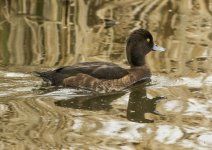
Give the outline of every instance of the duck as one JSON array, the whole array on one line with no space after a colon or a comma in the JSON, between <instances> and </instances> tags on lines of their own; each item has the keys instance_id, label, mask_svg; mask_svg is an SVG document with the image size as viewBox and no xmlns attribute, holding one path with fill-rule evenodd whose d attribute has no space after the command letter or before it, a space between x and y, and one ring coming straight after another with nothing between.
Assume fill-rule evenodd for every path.
<instances>
[{"instance_id":1,"label":"duck","mask_svg":"<svg viewBox=\"0 0 212 150\"><path fill-rule=\"evenodd\" d=\"M126 41L126 55L128 63L130 67L128 68L124 68L116 64L109 62L83 62L68 66L61 67L54 70L45 71L41 72L35 72L36 76L40 77L46 82L50 83L53 86L60 86L69 88L76 88L89 90L102 93L110 92L115 91L120 91L125 89L141 81L148 79L150 79L151 75L150 69L147 66L145 62L145 57L149 52L154 51L162 52L165 51L165 48L161 47L154 43L153 37L149 31L143 28L139 28L131 32L128 37Z\"/></svg>"}]
</instances>

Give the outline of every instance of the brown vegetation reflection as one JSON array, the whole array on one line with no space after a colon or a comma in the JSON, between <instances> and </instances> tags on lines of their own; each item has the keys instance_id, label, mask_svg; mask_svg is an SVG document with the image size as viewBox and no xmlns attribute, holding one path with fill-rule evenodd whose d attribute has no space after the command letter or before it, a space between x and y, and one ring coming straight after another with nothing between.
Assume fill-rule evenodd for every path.
<instances>
[{"instance_id":1,"label":"brown vegetation reflection","mask_svg":"<svg viewBox=\"0 0 212 150\"><path fill-rule=\"evenodd\" d=\"M212 148L212 121L212 92L212 0L88 0L0 0L0 126L0 149L132 149L175 150L202 149L207 150ZM127 63L125 57L125 40L130 31L140 27L147 29L153 34L155 42L167 49L165 53L149 53L146 60L153 74L150 84L121 92L114 95L96 96L72 89L42 89L40 80L26 72L36 71L86 61L111 61L125 67ZM120 22L111 28L105 28L105 18ZM151 121L155 123L142 123ZM158 100L162 96L166 98Z\"/></svg>"},{"instance_id":2,"label":"brown vegetation reflection","mask_svg":"<svg viewBox=\"0 0 212 150\"><path fill-rule=\"evenodd\" d=\"M121 62L125 61L124 46L126 37L131 30L139 26L149 29L154 35L156 41L168 49L167 53L163 54L153 54L149 56L148 62L154 72L160 70L166 72L170 72L179 75L184 74L186 69L188 74L193 71L204 72L207 70L204 66L211 64L208 59L212 56L210 48L211 46L211 38L212 32L210 31L211 23L211 4L204 1L179 1L175 2L171 1L155 1L150 3L149 1L132 1L128 0L119 2L97 1L93 0L87 1L73 1L69 0L57 1L25 1L19 0L21 2L2 0L0 6L2 12L0 18L1 22L1 47L1 63L5 64L28 65L42 65L46 66L65 65L72 64L76 62L98 60ZM113 18L122 23L113 29L104 29L104 25L99 22L104 18ZM201 64L197 63L200 58Z\"/></svg>"}]
</instances>

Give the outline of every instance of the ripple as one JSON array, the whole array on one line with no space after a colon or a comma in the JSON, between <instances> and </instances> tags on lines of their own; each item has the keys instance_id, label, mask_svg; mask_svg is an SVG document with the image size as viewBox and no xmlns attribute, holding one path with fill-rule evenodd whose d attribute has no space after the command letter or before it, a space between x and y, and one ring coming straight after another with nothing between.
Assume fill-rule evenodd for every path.
<instances>
[{"instance_id":1,"label":"ripple","mask_svg":"<svg viewBox=\"0 0 212 150\"><path fill-rule=\"evenodd\" d=\"M182 139L182 142L181 140L180 145L182 145L186 148L200 149L203 150L210 150L212 148L211 143L211 136L212 134L210 130L212 130L207 128L202 127L198 126L200 127L184 127L184 129L188 136L187 137L187 138Z\"/></svg>"},{"instance_id":2,"label":"ripple","mask_svg":"<svg viewBox=\"0 0 212 150\"><path fill-rule=\"evenodd\" d=\"M198 137L198 141L202 146L206 146L212 148L212 132L208 132L210 133L205 133L201 135Z\"/></svg>"},{"instance_id":3,"label":"ripple","mask_svg":"<svg viewBox=\"0 0 212 150\"><path fill-rule=\"evenodd\" d=\"M188 102L188 106L186 112L187 115L190 115L199 114L209 119L212 119L212 114L211 110L212 106L211 105L207 103L206 105L205 102L206 101L203 101L195 99L189 98Z\"/></svg>"},{"instance_id":4,"label":"ripple","mask_svg":"<svg viewBox=\"0 0 212 150\"><path fill-rule=\"evenodd\" d=\"M198 88L202 87L203 85L210 86L212 85L211 82L212 84L212 76L208 76L202 75L194 78L190 77L182 77L178 78L174 79L176 78L172 78L165 76L159 75L155 76L156 75L152 76L152 82L151 80L152 87L165 87L176 86L185 85L189 87Z\"/></svg>"},{"instance_id":5,"label":"ripple","mask_svg":"<svg viewBox=\"0 0 212 150\"><path fill-rule=\"evenodd\" d=\"M61 88L63 89L58 89L55 91L50 92L42 95L43 96L50 96L57 100L70 99L76 97L78 97L88 95L92 93L91 91L87 91L82 89L78 89L66 88Z\"/></svg>"},{"instance_id":6,"label":"ripple","mask_svg":"<svg viewBox=\"0 0 212 150\"><path fill-rule=\"evenodd\" d=\"M178 140L183 137L184 134L181 129L177 126L164 125L160 125L159 127L158 125L158 129L156 133L156 140L157 140L162 143L169 144L173 144L177 143Z\"/></svg>"},{"instance_id":7,"label":"ripple","mask_svg":"<svg viewBox=\"0 0 212 150\"><path fill-rule=\"evenodd\" d=\"M165 110L172 112L178 112L182 111L182 103L178 100L170 100L172 101L167 101L164 105Z\"/></svg>"},{"instance_id":8,"label":"ripple","mask_svg":"<svg viewBox=\"0 0 212 150\"><path fill-rule=\"evenodd\" d=\"M9 111L9 107L8 106L4 104L0 104L0 116L2 116L8 112Z\"/></svg>"},{"instance_id":9,"label":"ripple","mask_svg":"<svg viewBox=\"0 0 212 150\"><path fill-rule=\"evenodd\" d=\"M142 138L142 134L139 132L138 132L140 128L144 128L145 126L144 124L140 124L131 122L123 121L110 120L108 121L103 121L103 127L97 131L98 133L102 135L109 136L113 137L114 136L121 139L124 139L131 142L139 142Z\"/></svg>"},{"instance_id":10,"label":"ripple","mask_svg":"<svg viewBox=\"0 0 212 150\"><path fill-rule=\"evenodd\" d=\"M22 73L12 72L6 72L4 75L4 77L16 78L29 77L32 75Z\"/></svg>"}]
</instances>

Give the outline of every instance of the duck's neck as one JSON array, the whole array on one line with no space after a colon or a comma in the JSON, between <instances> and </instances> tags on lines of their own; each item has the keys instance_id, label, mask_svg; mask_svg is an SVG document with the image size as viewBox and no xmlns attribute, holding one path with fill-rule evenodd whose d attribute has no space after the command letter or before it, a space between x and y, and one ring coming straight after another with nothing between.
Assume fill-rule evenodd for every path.
<instances>
[{"instance_id":1,"label":"duck's neck","mask_svg":"<svg viewBox=\"0 0 212 150\"><path fill-rule=\"evenodd\" d=\"M145 64L145 55L143 55L140 53L132 53L127 55L128 63L130 64L131 68L136 67L144 66Z\"/></svg>"},{"instance_id":2,"label":"duck's neck","mask_svg":"<svg viewBox=\"0 0 212 150\"><path fill-rule=\"evenodd\" d=\"M144 48L143 45L144 44L140 43L134 41L130 43L129 44L129 40L126 48L127 59L131 67L136 67L145 65L145 55L148 53L148 49L147 51L145 46Z\"/></svg>"},{"instance_id":3,"label":"duck's neck","mask_svg":"<svg viewBox=\"0 0 212 150\"><path fill-rule=\"evenodd\" d=\"M138 59L139 60L135 60L135 57L130 63L131 68L140 67L145 65L145 57L140 57L136 59Z\"/></svg>"}]
</instances>

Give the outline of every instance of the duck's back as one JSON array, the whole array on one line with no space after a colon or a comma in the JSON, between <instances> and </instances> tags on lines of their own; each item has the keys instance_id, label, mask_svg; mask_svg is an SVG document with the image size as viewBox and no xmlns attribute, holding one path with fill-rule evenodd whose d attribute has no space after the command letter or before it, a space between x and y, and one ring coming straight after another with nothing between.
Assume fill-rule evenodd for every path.
<instances>
[{"instance_id":1,"label":"duck's back","mask_svg":"<svg viewBox=\"0 0 212 150\"><path fill-rule=\"evenodd\" d=\"M43 78L44 81L50 81L52 85L57 85L55 86L61 85L63 84L63 80L66 78L70 77L75 76L80 73L89 75L93 77L98 79L105 80L118 79L123 77L128 74L128 71L125 69L115 64L106 62L83 62L85 63L81 63L71 66L62 67L52 71L40 72L36 72L36 73L39 77Z\"/></svg>"}]
</instances>

